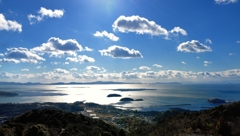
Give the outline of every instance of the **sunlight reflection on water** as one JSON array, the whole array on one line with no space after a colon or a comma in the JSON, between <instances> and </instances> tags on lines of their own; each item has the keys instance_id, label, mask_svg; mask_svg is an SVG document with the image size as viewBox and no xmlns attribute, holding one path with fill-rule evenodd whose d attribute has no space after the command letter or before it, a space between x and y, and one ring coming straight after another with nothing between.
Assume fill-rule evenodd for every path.
<instances>
[{"instance_id":1,"label":"sunlight reflection on water","mask_svg":"<svg viewBox=\"0 0 240 136\"><path fill-rule=\"evenodd\" d=\"M98 85L50 85L24 86L26 85L1 86L0 91L4 91L15 92L19 94L19 96L13 97L0 97L0 102L2 103L11 102L15 103L46 102L63 102L72 103L76 101L81 101L92 102L100 104L111 104L116 106L131 107L144 107L140 110L165 109L172 107L179 107L188 109L197 110L201 109L201 106L209 106L211 107L216 105L210 104L205 100L215 97L231 101L235 101L239 100L240 93L240 85L231 86L227 85L181 85L170 85L154 84L150 85L146 84L134 84ZM119 102L120 98L129 97L135 99L142 99L145 101ZM122 97L107 97L108 94L120 94Z\"/></svg>"}]
</instances>

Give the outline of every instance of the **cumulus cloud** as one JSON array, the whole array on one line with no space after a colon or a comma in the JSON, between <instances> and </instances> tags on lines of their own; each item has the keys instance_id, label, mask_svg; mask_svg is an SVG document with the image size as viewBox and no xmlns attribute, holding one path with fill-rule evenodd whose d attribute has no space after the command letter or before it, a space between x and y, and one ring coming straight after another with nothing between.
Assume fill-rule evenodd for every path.
<instances>
[{"instance_id":1,"label":"cumulus cloud","mask_svg":"<svg viewBox=\"0 0 240 136\"><path fill-rule=\"evenodd\" d=\"M179 27L174 27L170 32L170 33L175 34L179 34L179 33L185 36L187 35L187 32L183 29Z\"/></svg>"},{"instance_id":2,"label":"cumulus cloud","mask_svg":"<svg viewBox=\"0 0 240 136\"><path fill-rule=\"evenodd\" d=\"M186 64L186 62L182 61L181 62L182 64Z\"/></svg>"},{"instance_id":3,"label":"cumulus cloud","mask_svg":"<svg viewBox=\"0 0 240 136\"><path fill-rule=\"evenodd\" d=\"M132 49L130 50L129 48L116 45L112 45L114 46L111 46L107 49L99 50L99 52L100 52L102 56L109 56L115 58L129 59L130 58L143 58L143 57L139 51L137 50Z\"/></svg>"},{"instance_id":4,"label":"cumulus cloud","mask_svg":"<svg viewBox=\"0 0 240 136\"><path fill-rule=\"evenodd\" d=\"M152 69L146 66L140 66L139 69L142 70L149 70Z\"/></svg>"},{"instance_id":5,"label":"cumulus cloud","mask_svg":"<svg viewBox=\"0 0 240 136\"><path fill-rule=\"evenodd\" d=\"M0 30L13 31L23 32L22 31L22 25L19 23L15 21L10 20L6 20L4 15L0 13Z\"/></svg>"},{"instance_id":6,"label":"cumulus cloud","mask_svg":"<svg viewBox=\"0 0 240 136\"><path fill-rule=\"evenodd\" d=\"M0 52L0 57L3 57L5 55L1 53Z\"/></svg>"},{"instance_id":7,"label":"cumulus cloud","mask_svg":"<svg viewBox=\"0 0 240 136\"><path fill-rule=\"evenodd\" d=\"M86 46L84 50L87 51L93 51L95 49L92 49Z\"/></svg>"},{"instance_id":8,"label":"cumulus cloud","mask_svg":"<svg viewBox=\"0 0 240 136\"><path fill-rule=\"evenodd\" d=\"M70 71L78 71L78 69L76 68L71 68Z\"/></svg>"},{"instance_id":9,"label":"cumulus cloud","mask_svg":"<svg viewBox=\"0 0 240 136\"><path fill-rule=\"evenodd\" d=\"M213 63L211 61L204 61L204 66L210 66L208 65Z\"/></svg>"},{"instance_id":10,"label":"cumulus cloud","mask_svg":"<svg viewBox=\"0 0 240 136\"><path fill-rule=\"evenodd\" d=\"M169 31L166 29L157 24L153 21L150 21L147 19L146 18L135 15L131 16L124 16L122 15L116 19L112 26L114 31L118 31L124 33L133 32L139 34L148 34L152 36L161 36L159 35L165 36L168 40L168 36L171 34L176 35L181 34L185 36L187 35L187 32L183 29L179 27L175 27L171 30Z\"/></svg>"},{"instance_id":11,"label":"cumulus cloud","mask_svg":"<svg viewBox=\"0 0 240 136\"><path fill-rule=\"evenodd\" d=\"M158 68L162 68L162 65L157 64L153 64L153 66Z\"/></svg>"},{"instance_id":12,"label":"cumulus cloud","mask_svg":"<svg viewBox=\"0 0 240 136\"><path fill-rule=\"evenodd\" d=\"M35 53L28 50L27 48L20 47L18 48L7 48L7 52L5 53L5 57L9 59L12 59L17 60L22 62L31 63L35 63L35 64L39 62L37 61L44 61L46 60Z\"/></svg>"},{"instance_id":13,"label":"cumulus cloud","mask_svg":"<svg viewBox=\"0 0 240 136\"><path fill-rule=\"evenodd\" d=\"M26 68L23 69L21 69L21 71L25 71L25 72L30 70Z\"/></svg>"},{"instance_id":14,"label":"cumulus cloud","mask_svg":"<svg viewBox=\"0 0 240 136\"><path fill-rule=\"evenodd\" d=\"M212 44L212 41L208 38L204 41L207 43Z\"/></svg>"},{"instance_id":15,"label":"cumulus cloud","mask_svg":"<svg viewBox=\"0 0 240 136\"><path fill-rule=\"evenodd\" d=\"M64 69L58 68L56 68L55 70L54 68L54 72L58 73L62 73L66 74L70 72Z\"/></svg>"},{"instance_id":16,"label":"cumulus cloud","mask_svg":"<svg viewBox=\"0 0 240 136\"><path fill-rule=\"evenodd\" d=\"M234 3L238 2L238 0L215 0L215 3L218 4L227 4Z\"/></svg>"},{"instance_id":17,"label":"cumulus cloud","mask_svg":"<svg viewBox=\"0 0 240 136\"><path fill-rule=\"evenodd\" d=\"M35 68L40 69L41 69L41 66L38 66Z\"/></svg>"},{"instance_id":18,"label":"cumulus cloud","mask_svg":"<svg viewBox=\"0 0 240 136\"><path fill-rule=\"evenodd\" d=\"M191 40L193 41L189 41L181 43L177 48L177 51L186 52L197 53L206 52L210 52L212 51L211 48L203 44L196 40Z\"/></svg>"},{"instance_id":19,"label":"cumulus cloud","mask_svg":"<svg viewBox=\"0 0 240 136\"><path fill-rule=\"evenodd\" d=\"M14 59L2 58L4 59L0 59L0 62L5 63L16 63L14 64L20 63L20 61L15 59Z\"/></svg>"},{"instance_id":20,"label":"cumulus cloud","mask_svg":"<svg viewBox=\"0 0 240 136\"><path fill-rule=\"evenodd\" d=\"M120 38L116 36L112 33L108 33L108 32L104 30L104 31L101 32L97 31L95 32L97 33L92 34L96 37L106 37L111 40L114 41L118 41L119 39Z\"/></svg>"},{"instance_id":21,"label":"cumulus cloud","mask_svg":"<svg viewBox=\"0 0 240 136\"><path fill-rule=\"evenodd\" d=\"M38 12L39 15L34 15L30 14L29 13L28 18L30 22L30 24L36 24L34 23L39 22L41 21L45 18L61 18L64 14L64 10L56 9L54 11L50 9L47 9L43 7L42 6Z\"/></svg>"},{"instance_id":22,"label":"cumulus cloud","mask_svg":"<svg viewBox=\"0 0 240 136\"><path fill-rule=\"evenodd\" d=\"M102 69L96 66L87 66L85 69L89 71L98 71Z\"/></svg>"},{"instance_id":23,"label":"cumulus cloud","mask_svg":"<svg viewBox=\"0 0 240 136\"><path fill-rule=\"evenodd\" d=\"M63 40L59 38L53 37L52 37L45 43L44 43L40 46L36 47L30 50L37 53L38 53L42 55L46 53L50 54L50 57L62 57L64 55L72 56L76 56L77 54L77 52L83 51L83 49L81 45L74 39L71 39Z\"/></svg>"},{"instance_id":24,"label":"cumulus cloud","mask_svg":"<svg viewBox=\"0 0 240 136\"><path fill-rule=\"evenodd\" d=\"M68 57L67 56L66 61L71 62L77 62L81 63L86 62L95 62L95 59L91 57L89 57L85 55L79 55L79 56L72 58L74 57Z\"/></svg>"},{"instance_id":25,"label":"cumulus cloud","mask_svg":"<svg viewBox=\"0 0 240 136\"><path fill-rule=\"evenodd\" d=\"M149 20L143 17L132 15L134 16L124 16L122 15L116 19L112 26L114 31L119 31L124 33L133 32L137 33L138 34L149 34L155 36L161 35L168 36L168 31L164 28L157 24L153 21L149 21Z\"/></svg>"}]
</instances>

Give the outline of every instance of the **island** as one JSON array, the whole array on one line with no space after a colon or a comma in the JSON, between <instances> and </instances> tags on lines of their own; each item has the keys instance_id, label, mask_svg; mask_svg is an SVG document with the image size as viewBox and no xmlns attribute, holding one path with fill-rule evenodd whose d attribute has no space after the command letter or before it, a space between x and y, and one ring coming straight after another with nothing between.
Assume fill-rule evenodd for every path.
<instances>
[{"instance_id":1,"label":"island","mask_svg":"<svg viewBox=\"0 0 240 136\"><path fill-rule=\"evenodd\" d=\"M1 96L6 97L13 97L19 95L16 93L12 92L0 91L0 98Z\"/></svg>"},{"instance_id":2,"label":"island","mask_svg":"<svg viewBox=\"0 0 240 136\"><path fill-rule=\"evenodd\" d=\"M121 99L119 100L121 101L134 101L134 99L126 97Z\"/></svg>"},{"instance_id":3,"label":"island","mask_svg":"<svg viewBox=\"0 0 240 136\"><path fill-rule=\"evenodd\" d=\"M127 97L120 99L120 101L143 101L143 99L135 99Z\"/></svg>"},{"instance_id":4,"label":"island","mask_svg":"<svg viewBox=\"0 0 240 136\"><path fill-rule=\"evenodd\" d=\"M121 95L119 94L111 94L107 95L107 97L121 97Z\"/></svg>"},{"instance_id":5,"label":"island","mask_svg":"<svg viewBox=\"0 0 240 136\"><path fill-rule=\"evenodd\" d=\"M219 104L221 104L228 103L224 100L216 98L214 98L206 100L210 103Z\"/></svg>"}]
</instances>

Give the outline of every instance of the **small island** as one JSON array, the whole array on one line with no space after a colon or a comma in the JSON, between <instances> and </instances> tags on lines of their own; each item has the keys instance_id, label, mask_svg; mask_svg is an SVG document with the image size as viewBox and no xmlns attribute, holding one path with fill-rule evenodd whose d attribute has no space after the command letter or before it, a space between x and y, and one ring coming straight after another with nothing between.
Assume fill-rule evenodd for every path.
<instances>
[{"instance_id":1,"label":"small island","mask_svg":"<svg viewBox=\"0 0 240 136\"><path fill-rule=\"evenodd\" d=\"M0 96L7 97L13 97L19 95L16 93L3 91L0 91Z\"/></svg>"},{"instance_id":2,"label":"small island","mask_svg":"<svg viewBox=\"0 0 240 136\"><path fill-rule=\"evenodd\" d=\"M123 98L119 100L121 101L134 101L134 99L126 97L127 98Z\"/></svg>"},{"instance_id":3,"label":"small island","mask_svg":"<svg viewBox=\"0 0 240 136\"><path fill-rule=\"evenodd\" d=\"M107 95L107 97L121 97L121 95L119 94L111 94Z\"/></svg>"},{"instance_id":4,"label":"small island","mask_svg":"<svg viewBox=\"0 0 240 136\"><path fill-rule=\"evenodd\" d=\"M121 101L143 101L143 99L135 99L126 97L121 99L119 100Z\"/></svg>"},{"instance_id":5,"label":"small island","mask_svg":"<svg viewBox=\"0 0 240 136\"><path fill-rule=\"evenodd\" d=\"M219 104L221 104L228 103L224 100L216 98L214 98L206 100L210 103Z\"/></svg>"}]
</instances>

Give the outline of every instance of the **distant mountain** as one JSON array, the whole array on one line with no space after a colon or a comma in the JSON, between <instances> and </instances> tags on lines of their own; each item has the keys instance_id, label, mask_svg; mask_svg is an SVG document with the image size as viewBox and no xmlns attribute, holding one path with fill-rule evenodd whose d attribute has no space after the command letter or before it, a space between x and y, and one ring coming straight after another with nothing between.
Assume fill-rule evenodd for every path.
<instances>
[{"instance_id":1,"label":"distant mountain","mask_svg":"<svg viewBox=\"0 0 240 136\"><path fill-rule=\"evenodd\" d=\"M42 85L42 83L36 82L32 83L32 82L23 83L17 82L0 82L0 85Z\"/></svg>"}]
</instances>

